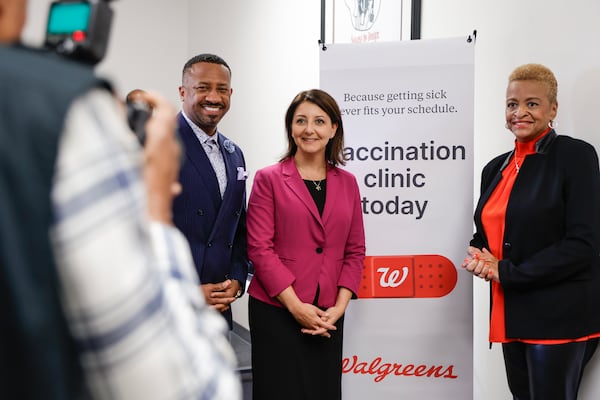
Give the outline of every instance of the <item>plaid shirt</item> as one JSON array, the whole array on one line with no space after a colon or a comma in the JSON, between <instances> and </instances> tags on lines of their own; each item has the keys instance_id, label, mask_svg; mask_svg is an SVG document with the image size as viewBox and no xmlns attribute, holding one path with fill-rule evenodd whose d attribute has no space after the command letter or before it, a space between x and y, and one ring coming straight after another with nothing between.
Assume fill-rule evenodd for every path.
<instances>
[{"instance_id":1,"label":"plaid shirt","mask_svg":"<svg viewBox=\"0 0 600 400\"><path fill-rule=\"evenodd\" d=\"M95 89L73 103L69 111L60 144L52 198L56 218L51 234L62 290L63 303L72 333L80 347L80 359L86 378L86 387L90 398L118 400L187 399L241 399L240 377L235 372L235 356L225 334L227 327L224 319L203 301L187 241L175 227L149 221L146 215L144 186L141 176L141 153L133 135L126 126L124 115L110 94Z\"/></svg>"}]
</instances>

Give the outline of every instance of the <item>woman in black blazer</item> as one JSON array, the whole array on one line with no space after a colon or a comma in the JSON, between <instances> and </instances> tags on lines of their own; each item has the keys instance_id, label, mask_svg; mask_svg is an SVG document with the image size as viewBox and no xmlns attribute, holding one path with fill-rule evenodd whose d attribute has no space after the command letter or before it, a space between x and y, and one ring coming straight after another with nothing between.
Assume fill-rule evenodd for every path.
<instances>
[{"instance_id":1,"label":"woman in black blazer","mask_svg":"<svg viewBox=\"0 0 600 400\"><path fill-rule=\"evenodd\" d=\"M557 111L557 83L552 71L538 63L517 67L509 77L506 100L506 127L515 135L515 149L495 158L484 167L481 180L481 194L475 213L476 233L471 241L463 267L477 276L491 282L490 342L502 343L509 387L515 399L576 400L583 369L595 351L600 333L600 174L597 154L593 147L584 141L556 134L552 127Z\"/></svg>"}]
</instances>

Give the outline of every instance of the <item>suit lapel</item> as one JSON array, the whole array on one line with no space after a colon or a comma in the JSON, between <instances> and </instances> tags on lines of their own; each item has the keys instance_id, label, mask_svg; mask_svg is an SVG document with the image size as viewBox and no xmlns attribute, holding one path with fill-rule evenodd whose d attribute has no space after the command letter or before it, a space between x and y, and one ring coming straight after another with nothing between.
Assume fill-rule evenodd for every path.
<instances>
[{"instance_id":1,"label":"suit lapel","mask_svg":"<svg viewBox=\"0 0 600 400\"><path fill-rule=\"evenodd\" d=\"M503 169L504 170L508 164L508 162L512 156L514 151L510 152L500 167L496 172L491 182L488 186L485 191L481 196L479 203L482 204L486 204L491 195L502 178Z\"/></svg>"},{"instance_id":2,"label":"suit lapel","mask_svg":"<svg viewBox=\"0 0 600 400\"><path fill-rule=\"evenodd\" d=\"M327 178L326 187L326 199L322 217L323 224L325 224L331 214L334 207L338 206L343 199L339 199L340 195L342 192L341 181L337 169L329 166L327 168L326 180Z\"/></svg>"},{"instance_id":3,"label":"suit lapel","mask_svg":"<svg viewBox=\"0 0 600 400\"><path fill-rule=\"evenodd\" d=\"M218 139L219 145L219 149L222 155L225 164L227 179L227 185L225 191L223 195L223 201L230 198L231 194L234 190L234 185L237 180L237 166L235 162L234 154L227 151L224 145L225 140L223 136L219 134ZM235 151L238 149L234 147Z\"/></svg>"},{"instance_id":4,"label":"suit lapel","mask_svg":"<svg viewBox=\"0 0 600 400\"><path fill-rule=\"evenodd\" d=\"M227 212L231 212L235 208L232 203L235 199L234 195L236 182L237 178L236 174L237 170L234 161L235 161L233 155L226 150L223 145L224 140L222 135L219 134L218 138L219 146L225 165L227 178L227 185L221 201L221 205L217 213L215 222L209 238L214 236L219 228L223 225L221 222ZM217 186L218 188L218 181Z\"/></svg>"},{"instance_id":5,"label":"suit lapel","mask_svg":"<svg viewBox=\"0 0 600 400\"><path fill-rule=\"evenodd\" d=\"M186 161L196 172L197 180L194 184L200 184L204 186L203 190L214 203L218 209L221 201L218 182L210 161L202 145L181 113L180 112L179 119L180 137L183 143Z\"/></svg>"},{"instance_id":6,"label":"suit lapel","mask_svg":"<svg viewBox=\"0 0 600 400\"><path fill-rule=\"evenodd\" d=\"M295 166L293 158L290 158L282 163L282 172L285 184L298 196L319 224L322 225L322 221L315 202ZM327 198L326 203L327 205L328 199Z\"/></svg>"}]
</instances>

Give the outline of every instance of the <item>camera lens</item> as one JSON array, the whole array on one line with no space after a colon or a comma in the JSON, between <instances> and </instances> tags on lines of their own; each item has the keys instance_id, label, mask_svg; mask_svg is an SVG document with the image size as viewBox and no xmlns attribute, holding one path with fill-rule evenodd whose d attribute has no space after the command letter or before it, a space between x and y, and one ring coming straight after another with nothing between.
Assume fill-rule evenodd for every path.
<instances>
[{"instance_id":1,"label":"camera lens","mask_svg":"<svg viewBox=\"0 0 600 400\"><path fill-rule=\"evenodd\" d=\"M144 145L146 133L145 130L145 125L147 121L151 115L151 109L148 104L138 101L132 102L127 102L127 118L129 126L135 134L139 141L142 146Z\"/></svg>"}]
</instances>

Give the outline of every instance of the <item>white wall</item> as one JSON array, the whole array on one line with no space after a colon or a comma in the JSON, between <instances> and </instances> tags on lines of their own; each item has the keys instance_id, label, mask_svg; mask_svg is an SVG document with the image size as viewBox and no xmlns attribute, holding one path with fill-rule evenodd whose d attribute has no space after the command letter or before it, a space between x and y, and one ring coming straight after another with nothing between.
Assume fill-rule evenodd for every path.
<instances>
[{"instance_id":1,"label":"white wall","mask_svg":"<svg viewBox=\"0 0 600 400\"><path fill-rule=\"evenodd\" d=\"M158 91L169 98L175 106L179 103L178 87L181 81L181 70L185 62L189 57L188 44L190 40L188 22L188 0L119 0L109 3L114 11L113 23L107 53L104 59L96 68L98 73L110 79L119 95L124 97L127 92L135 88L146 88ZM23 40L32 45L41 45L43 41L49 5L52 0L28 0L28 19Z\"/></svg>"},{"instance_id":2,"label":"white wall","mask_svg":"<svg viewBox=\"0 0 600 400\"><path fill-rule=\"evenodd\" d=\"M183 64L192 56L202 52L212 52L222 56L231 65L233 93L231 109L220 125L220 130L235 141L244 149L250 175L249 189L255 169L276 161L286 148L283 115L293 96L302 90L318 86L318 64L320 28L320 1L242 0L118 0L110 3L115 13L108 52L105 58L97 67L98 73L110 78L121 96L135 88L159 90L177 107L181 107L178 92ZM24 34L24 41L39 46L43 41L48 8L52 0L29 0L28 22Z\"/></svg>"},{"instance_id":3,"label":"white wall","mask_svg":"<svg viewBox=\"0 0 600 400\"><path fill-rule=\"evenodd\" d=\"M260 0L120 0L114 2L115 18L110 47L105 61L99 65L98 71L112 78L121 96L133 88L158 89L179 108L178 87L184 62L195 53L213 52L225 57L233 71L233 88L232 107L219 128L244 148L251 179L255 170L276 161L285 149L283 113L297 91L318 86L318 67L320 27L320 1ZM477 30L475 73L475 161L476 177L486 161L512 146L512 136L504 128L503 110L507 75L515 66L529 62L541 62L554 70L559 82L558 131L585 139L600 149L600 139L595 124L600 108L600 56L596 43L600 35L600 3L596 0L547 1L543 0L423 0L422 39L465 36ZM499 345L489 352L487 345L488 292L485 284L478 280L474 282L474 314L475 400L503 400L509 398ZM25 34L26 42L39 43L43 37L49 0L29 0L29 22ZM581 391L581 400L600 398L600 375L600 356L595 356ZM243 301L234 311L239 322L247 326Z\"/></svg>"}]
</instances>

